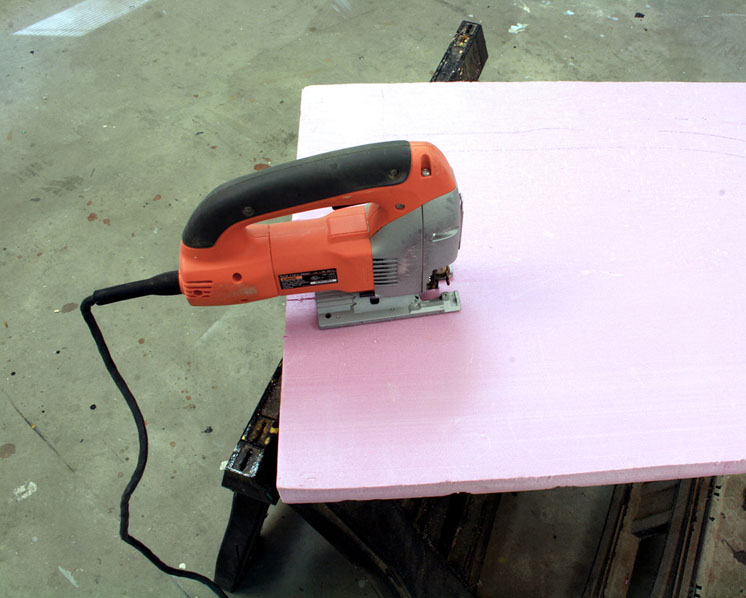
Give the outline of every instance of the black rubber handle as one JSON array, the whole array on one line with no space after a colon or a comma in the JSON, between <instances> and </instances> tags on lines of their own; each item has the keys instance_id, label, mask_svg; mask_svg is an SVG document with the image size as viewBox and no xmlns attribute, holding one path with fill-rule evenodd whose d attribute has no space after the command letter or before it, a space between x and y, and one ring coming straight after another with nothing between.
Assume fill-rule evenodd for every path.
<instances>
[{"instance_id":1,"label":"black rubber handle","mask_svg":"<svg viewBox=\"0 0 746 598\"><path fill-rule=\"evenodd\" d=\"M411 165L411 149L408 141L392 141L354 147L309 157L276 166L232 180L218 187L205 197L188 220L182 236L183 245L193 248L211 248L223 232L232 225L248 219L261 220L261 216L292 208L299 207L328 198L376 187L400 184L408 178Z\"/></svg>"}]
</instances>

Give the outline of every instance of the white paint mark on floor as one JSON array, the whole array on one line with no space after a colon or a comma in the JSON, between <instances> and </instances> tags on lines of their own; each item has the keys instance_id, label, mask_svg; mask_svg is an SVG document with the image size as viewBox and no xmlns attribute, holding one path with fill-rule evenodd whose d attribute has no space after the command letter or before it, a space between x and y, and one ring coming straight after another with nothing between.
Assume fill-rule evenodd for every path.
<instances>
[{"instance_id":1,"label":"white paint mark on floor","mask_svg":"<svg viewBox=\"0 0 746 598\"><path fill-rule=\"evenodd\" d=\"M39 36L56 36L73 37L82 36L130 12L149 1L150 0L86 0L14 33L14 35Z\"/></svg>"},{"instance_id":2,"label":"white paint mark on floor","mask_svg":"<svg viewBox=\"0 0 746 598\"><path fill-rule=\"evenodd\" d=\"M702 15L696 18L703 18L722 17L746 17L746 14L740 13L721 13L723 14L715 15Z\"/></svg>"},{"instance_id":3,"label":"white paint mark on floor","mask_svg":"<svg viewBox=\"0 0 746 598\"><path fill-rule=\"evenodd\" d=\"M338 12L343 12L350 13L352 12L352 8L351 4L349 0L332 0L331 4L333 9Z\"/></svg>"},{"instance_id":4,"label":"white paint mark on floor","mask_svg":"<svg viewBox=\"0 0 746 598\"><path fill-rule=\"evenodd\" d=\"M217 333L221 335L228 335L238 325L233 321L237 318L243 318L245 306L241 305L233 305L226 311L202 334L195 344L197 346L210 341L211 337Z\"/></svg>"},{"instance_id":5,"label":"white paint mark on floor","mask_svg":"<svg viewBox=\"0 0 746 598\"><path fill-rule=\"evenodd\" d=\"M212 324L210 326L201 336L197 341L196 346L208 340L212 335L221 330L227 326L225 319L229 314L229 312L225 312L221 317Z\"/></svg>"},{"instance_id":6,"label":"white paint mark on floor","mask_svg":"<svg viewBox=\"0 0 746 598\"><path fill-rule=\"evenodd\" d=\"M67 570L60 566L58 566L58 569L63 576L76 588L79 588L79 585L74 578L71 571Z\"/></svg>"},{"instance_id":7,"label":"white paint mark on floor","mask_svg":"<svg viewBox=\"0 0 746 598\"><path fill-rule=\"evenodd\" d=\"M36 492L38 488L37 484L32 481L27 482L27 483L20 486L13 491L14 496L17 501L23 500L29 497Z\"/></svg>"}]
</instances>

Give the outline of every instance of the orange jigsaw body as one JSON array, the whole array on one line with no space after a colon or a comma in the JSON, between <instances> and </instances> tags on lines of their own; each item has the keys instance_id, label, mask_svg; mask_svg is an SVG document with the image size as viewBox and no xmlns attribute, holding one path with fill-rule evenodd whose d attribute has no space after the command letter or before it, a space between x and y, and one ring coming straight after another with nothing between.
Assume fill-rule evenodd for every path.
<instances>
[{"instance_id":1,"label":"orange jigsaw body","mask_svg":"<svg viewBox=\"0 0 746 598\"><path fill-rule=\"evenodd\" d=\"M411 142L411 165L407 179L398 184L369 188L247 218L229 226L211 247L196 248L181 244L179 278L182 291L191 305L222 305L251 302L281 295L326 291L365 292L374 289L371 237L388 223L420 207L428 201L452 191L457 187L450 166L439 149L427 142ZM328 207L338 207L332 212L319 218L271 223L261 221L301 212Z\"/></svg>"}]
</instances>

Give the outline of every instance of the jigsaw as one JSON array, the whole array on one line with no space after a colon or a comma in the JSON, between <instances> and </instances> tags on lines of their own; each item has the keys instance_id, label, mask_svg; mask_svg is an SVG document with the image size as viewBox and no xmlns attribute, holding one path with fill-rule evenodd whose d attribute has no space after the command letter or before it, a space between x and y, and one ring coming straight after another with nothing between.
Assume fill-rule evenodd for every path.
<instances>
[{"instance_id":1,"label":"jigsaw","mask_svg":"<svg viewBox=\"0 0 746 598\"><path fill-rule=\"evenodd\" d=\"M219 305L247 303L281 295L315 292L318 324L322 329L460 310L458 291L439 292L440 281L451 282L452 268L460 247L463 212L461 199L451 167L440 150L428 142L391 141L354 147L289 162L234 179L210 192L195 210L183 230L178 276L180 289L191 305ZM323 208L334 210L321 216L271 223L266 220Z\"/></svg>"}]
</instances>

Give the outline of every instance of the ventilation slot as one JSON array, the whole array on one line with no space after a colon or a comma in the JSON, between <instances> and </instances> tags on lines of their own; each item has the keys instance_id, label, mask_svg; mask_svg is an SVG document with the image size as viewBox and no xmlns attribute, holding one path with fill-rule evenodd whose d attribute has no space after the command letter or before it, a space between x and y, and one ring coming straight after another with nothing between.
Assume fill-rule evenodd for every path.
<instances>
[{"instance_id":1,"label":"ventilation slot","mask_svg":"<svg viewBox=\"0 0 746 598\"><path fill-rule=\"evenodd\" d=\"M374 283L376 286L381 285L392 285L398 283L398 259L377 258L373 258L373 265Z\"/></svg>"},{"instance_id":2,"label":"ventilation slot","mask_svg":"<svg viewBox=\"0 0 746 598\"><path fill-rule=\"evenodd\" d=\"M202 281L185 281L184 286L184 293L187 297L194 298L205 298L211 296L213 281L209 280Z\"/></svg>"}]
</instances>

